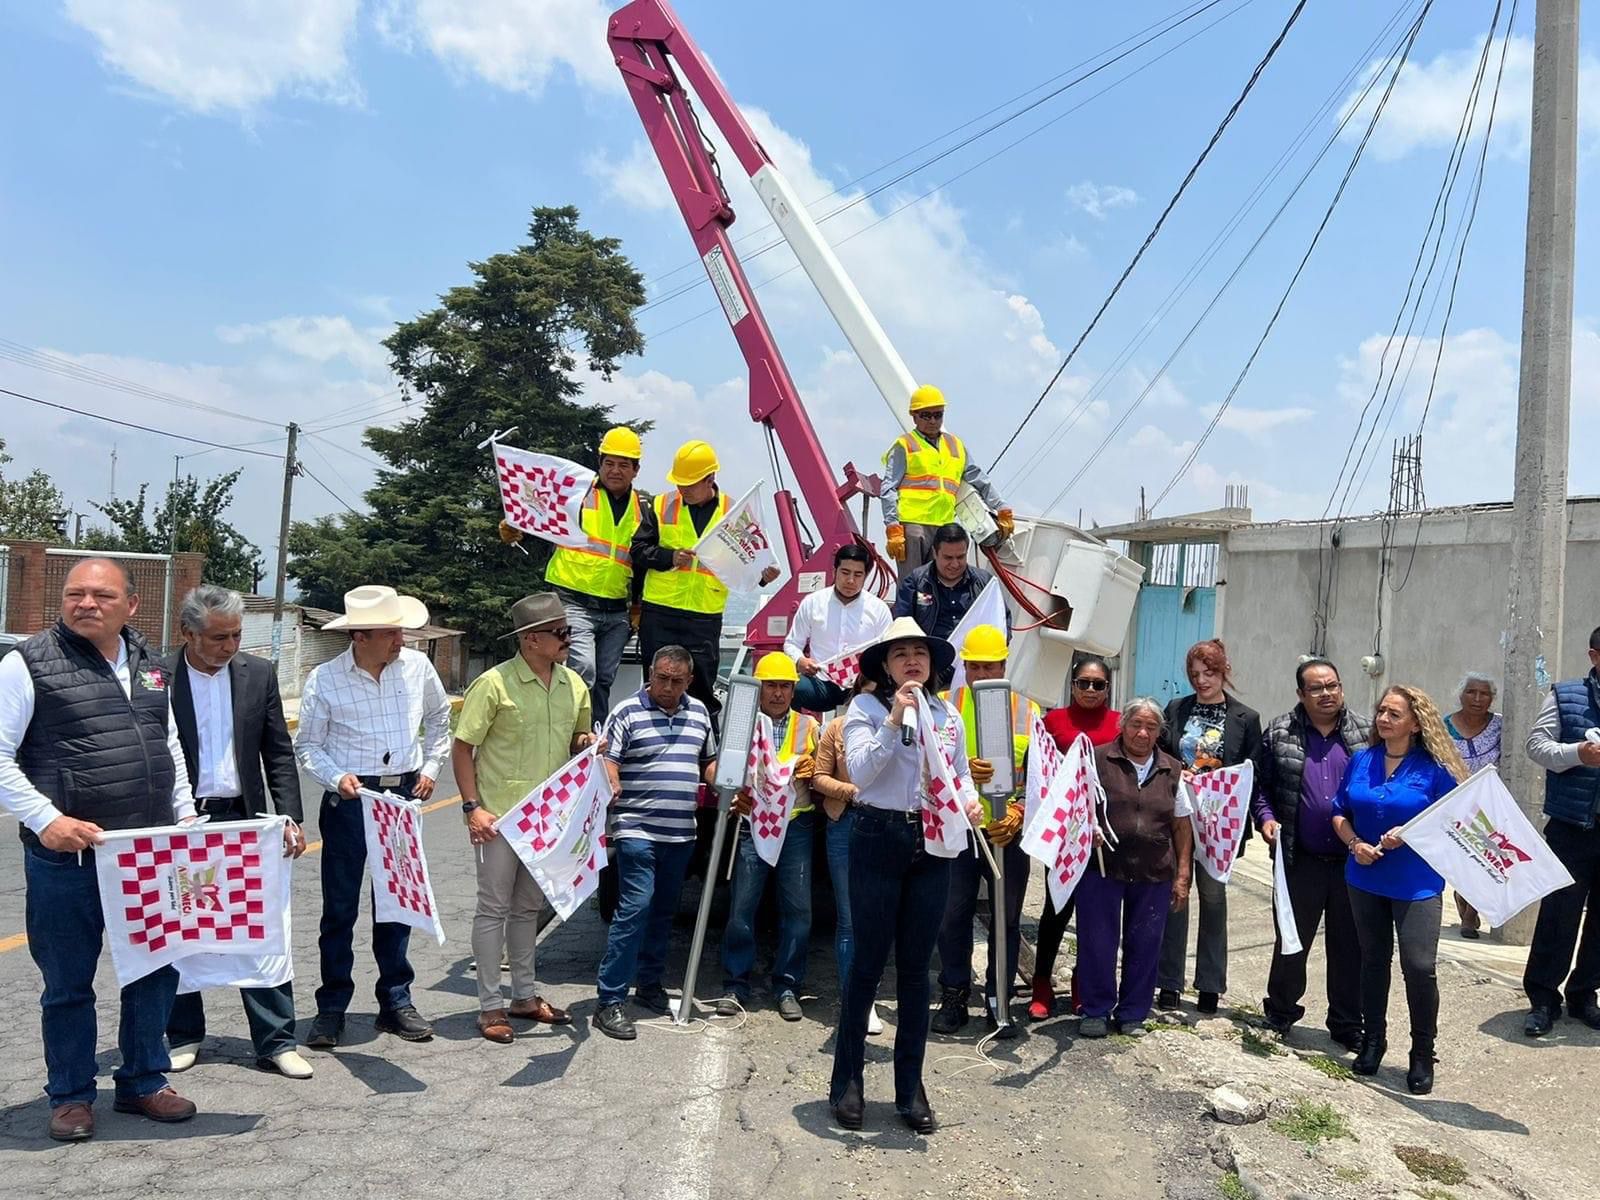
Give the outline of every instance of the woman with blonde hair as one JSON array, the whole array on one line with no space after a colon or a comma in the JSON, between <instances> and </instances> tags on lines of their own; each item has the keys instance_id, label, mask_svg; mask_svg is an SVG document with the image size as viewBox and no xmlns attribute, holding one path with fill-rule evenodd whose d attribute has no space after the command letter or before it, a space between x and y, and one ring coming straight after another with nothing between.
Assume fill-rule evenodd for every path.
<instances>
[{"instance_id":1,"label":"woman with blonde hair","mask_svg":"<svg viewBox=\"0 0 1600 1200\"><path fill-rule=\"evenodd\" d=\"M1444 881L1400 836L1401 827L1464 780L1468 772L1435 704L1419 687L1398 684L1385 690L1376 708L1371 745L1352 756L1334 803L1333 829L1349 851L1346 878L1361 951L1361 989L1364 1035L1353 1070L1361 1075L1375 1075L1386 1050L1387 1005L1396 939L1410 1016L1412 1041L1406 1084L1413 1095L1431 1093L1439 999L1436 964Z\"/></svg>"}]
</instances>

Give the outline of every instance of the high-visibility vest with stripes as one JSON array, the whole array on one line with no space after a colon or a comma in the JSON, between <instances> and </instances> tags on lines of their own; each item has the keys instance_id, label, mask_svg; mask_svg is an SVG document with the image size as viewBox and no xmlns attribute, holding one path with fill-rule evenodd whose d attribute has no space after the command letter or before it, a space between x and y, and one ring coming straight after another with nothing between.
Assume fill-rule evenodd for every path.
<instances>
[{"instance_id":1,"label":"high-visibility vest with stripes","mask_svg":"<svg viewBox=\"0 0 1600 1200\"><path fill-rule=\"evenodd\" d=\"M549 561L545 577L547 583L581 593L607 599L622 600L628 598L632 573L630 546L641 516L638 494L631 491L627 507L620 521L614 518L611 501L597 484L592 486L584 500L581 512L581 527L588 540L585 547L556 547Z\"/></svg>"},{"instance_id":2,"label":"high-visibility vest with stripes","mask_svg":"<svg viewBox=\"0 0 1600 1200\"><path fill-rule=\"evenodd\" d=\"M937 526L952 522L955 518L956 495L961 483L967 460L964 444L952 434L942 433L937 445L930 445L919 435L908 433L896 440L906 453L905 474L898 488L898 516L902 523ZM885 466L893 448L884 456Z\"/></svg>"},{"instance_id":3,"label":"high-visibility vest with stripes","mask_svg":"<svg viewBox=\"0 0 1600 1200\"><path fill-rule=\"evenodd\" d=\"M777 756L780 763L789 761L801 755L815 754L817 746L818 721L803 713L791 710L785 735L777 748ZM814 804L808 800L803 804L798 804L791 810L791 817L814 810ZM809 786L806 795L810 796Z\"/></svg>"},{"instance_id":4,"label":"high-visibility vest with stripes","mask_svg":"<svg viewBox=\"0 0 1600 1200\"><path fill-rule=\"evenodd\" d=\"M642 599L653 604L685 611L714 615L724 612L728 591L716 576L697 561L688 569L675 568L667 571L647 570ZM652 501L658 525L660 547L673 550L692 550L702 535L696 531L688 506L682 502L680 493L675 490L668 494L657 494ZM727 495L719 492L717 504L712 523L726 515L731 505Z\"/></svg>"},{"instance_id":5,"label":"high-visibility vest with stripes","mask_svg":"<svg viewBox=\"0 0 1600 1200\"><path fill-rule=\"evenodd\" d=\"M1011 726L1013 735L1015 795L1020 794L1025 786L1024 766L1030 739L1032 715L1039 710L1037 704L1014 689L1011 694ZM975 703L970 689L964 685L944 694L947 701L959 711L964 726L966 747L968 758L977 757L977 741ZM986 821L994 819L990 797L979 795Z\"/></svg>"}]
</instances>

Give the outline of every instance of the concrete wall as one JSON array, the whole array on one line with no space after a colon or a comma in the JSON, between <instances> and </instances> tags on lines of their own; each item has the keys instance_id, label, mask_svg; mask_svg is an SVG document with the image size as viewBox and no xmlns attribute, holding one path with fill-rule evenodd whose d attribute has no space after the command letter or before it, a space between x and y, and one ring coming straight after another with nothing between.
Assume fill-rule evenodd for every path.
<instances>
[{"instance_id":1,"label":"concrete wall","mask_svg":"<svg viewBox=\"0 0 1600 1200\"><path fill-rule=\"evenodd\" d=\"M1270 717L1294 704L1293 670L1312 642L1320 537L1324 567L1333 563L1334 583L1326 650L1341 670L1350 704L1369 711L1384 686L1400 682L1420 684L1447 713L1455 708L1454 686L1467 668L1500 675L1509 580L1511 515L1509 507L1437 510L1421 520L1411 516L1398 522L1391 536L1390 569L1381 601L1378 589L1382 528L1376 518L1344 523L1338 549L1327 549L1330 527L1311 523L1248 526L1228 534L1221 589L1226 592L1218 634L1228 643L1240 698ZM1600 500L1569 501L1569 532L1561 663L1549 665L1553 678L1571 677L1587 671L1587 641L1600 613ZM1366 679L1358 664L1377 647L1386 662L1382 675Z\"/></svg>"}]
</instances>

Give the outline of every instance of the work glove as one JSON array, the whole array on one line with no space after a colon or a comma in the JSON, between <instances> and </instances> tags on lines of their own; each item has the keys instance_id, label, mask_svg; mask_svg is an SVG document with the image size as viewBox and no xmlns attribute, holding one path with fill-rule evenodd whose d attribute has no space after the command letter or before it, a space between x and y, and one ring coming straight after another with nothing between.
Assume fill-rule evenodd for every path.
<instances>
[{"instance_id":1,"label":"work glove","mask_svg":"<svg viewBox=\"0 0 1600 1200\"><path fill-rule=\"evenodd\" d=\"M791 779L798 780L811 780L815 774L815 763L812 755L804 755L797 758Z\"/></svg>"},{"instance_id":2,"label":"work glove","mask_svg":"<svg viewBox=\"0 0 1600 1200\"><path fill-rule=\"evenodd\" d=\"M903 526L899 524L894 524L886 527L886 548L890 557L898 562L903 562L906 557L906 543Z\"/></svg>"},{"instance_id":3,"label":"work glove","mask_svg":"<svg viewBox=\"0 0 1600 1200\"><path fill-rule=\"evenodd\" d=\"M498 527L498 534L502 542L509 545L519 544L525 536L523 531L509 524L504 520L500 520Z\"/></svg>"},{"instance_id":4,"label":"work glove","mask_svg":"<svg viewBox=\"0 0 1600 1200\"><path fill-rule=\"evenodd\" d=\"M994 773L993 765L987 760L981 758L973 757L969 759L969 772L974 784L980 788L987 784L992 780Z\"/></svg>"},{"instance_id":5,"label":"work glove","mask_svg":"<svg viewBox=\"0 0 1600 1200\"><path fill-rule=\"evenodd\" d=\"M985 828L985 832L994 847L1005 847L1015 840L1021 833L1024 816L1024 809L1021 803L1013 801L1008 804L1004 815L993 819Z\"/></svg>"},{"instance_id":6,"label":"work glove","mask_svg":"<svg viewBox=\"0 0 1600 1200\"><path fill-rule=\"evenodd\" d=\"M996 526L1002 539L1009 539L1014 533L1014 517L1011 509L1007 507L999 510L995 515Z\"/></svg>"}]
</instances>

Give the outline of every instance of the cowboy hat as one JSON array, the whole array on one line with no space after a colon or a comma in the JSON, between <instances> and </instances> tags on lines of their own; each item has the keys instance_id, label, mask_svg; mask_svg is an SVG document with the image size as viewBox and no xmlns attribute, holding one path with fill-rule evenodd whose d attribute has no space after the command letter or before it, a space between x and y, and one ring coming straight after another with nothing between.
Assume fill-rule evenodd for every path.
<instances>
[{"instance_id":1,"label":"cowboy hat","mask_svg":"<svg viewBox=\"0 0 1600 1200\"><path fill-rule=\"evenodd\" d=\"M429 614L426 605L416 597L400 596L394 588L378 585L365 585L346 592L344 598L345 612L322 627L327 630L366 630L392 628L415 629L427 625Z\"/></svg>"},{"instance_id":2,"label":"cowboy hat","mask_svg":"<svg viewBox=\"0 0 1600 1200\"><path fill-rule=\"evenodd\" d=\"M935 675L950 671L955 661L955 649L947 640L931 637L910 617L901 617L894 620L881 637L861 652L861 673L870 677L881 673L890 647L895 643L914 640L924 642L929 648Z\"/></svg>"},{"instance_id":3,"label":"cowboy hat","mask_svg":"<svg viewBox=\"0 0 1600 1200\"><path fill-rule=\"evenodd\" d=\"M557 595L550 592L529 595L516 602L510 611L511 630L504 637L513 637L525 631L558 622L565 622L567 618L565 609Z\"/></svg>"}]
</instances>

